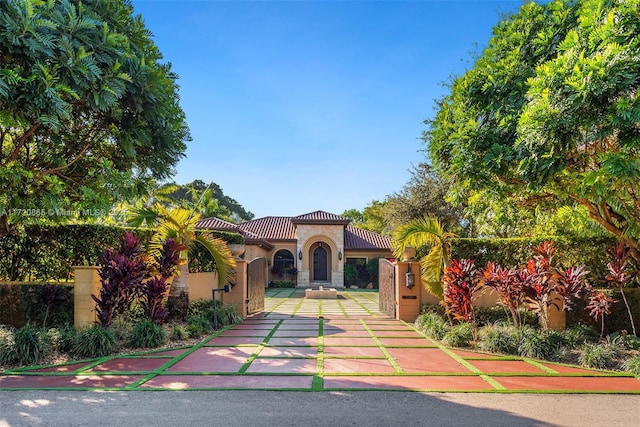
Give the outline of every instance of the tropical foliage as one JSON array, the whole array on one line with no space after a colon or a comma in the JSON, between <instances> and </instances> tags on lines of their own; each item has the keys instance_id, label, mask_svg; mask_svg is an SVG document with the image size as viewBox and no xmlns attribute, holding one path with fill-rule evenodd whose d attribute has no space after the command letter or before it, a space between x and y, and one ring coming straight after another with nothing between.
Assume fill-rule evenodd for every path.
<instances>
[{"instance_id":1,"label":"tropical foliage","mask_svg":"<svg viewBox=\"0 0 640 427\"><path fill-rule=\"evenodd\" d=\"M202 245L213 257L218 275L218 283L220 287L234 280L235 261L225 241L215 236L209 232L196 230L196 225L200 218L200 214L181 208L169 209L157 203L150 208L143 207L135 211L130 218L131 225L138 226L144 224L155 226L156 232L151 242L152 253L156 255L165 240L170 238L175 240L177 244L187 249L182 250L180 257L182 261L178 268L178 274L174 279L171 287L168 305L174 309L175 315L184 318L188 307L189 277L188 258L188 248L196 244Z\"/></svg>"},{"instance_id":2,"label":"tropical foliage","mask_svg":"<svg viewBox=\"0 0 640 427\"><path fill-rule=\"evenodd\" d=\"M183 112L179 105L177 78L168 64L162 63L162 56L140 17L134 17L131 2L124 0L103 1L7 0L0 3L0 153L0 204L4 209L0 214L0 236L11 231L11 223L25 221L24 210L35 210L37 219L43 216L52 219L65 217L67 212L110 208L113 202L132 197L151 180L168 178L186 149L185 142L190 139Z\"/></svg>"},{"instance_id":3,"label":"tropical foliage","mask_svg":"<svg viewBox=\"0 0 640 427\"><path fill-rule=\"evenodd\" d=\"M443 269L449 266L451 255L451 241L455 238L454 234L446 231L439 220L432 216L425 216L425 217L411 221L399 227L394 231L392 243L394 254L398 259L402 259L402 254L407 247L420 248L424 246L430 247L429 253L420 258L421 272L422 281L427 290L438 297L442 298L443 292L441 280L440 280Z\"/></svg>"},{"instance_id":4,"label":"tropical foliage","mask_svg":"<svg viewBox=\"0 0 640 427\"><path fill-rule=\"evenodd\" d=\"M633 258L640 259L640 216L639 181L640 101L637 91L640 80L640 1L579 0L574 2L556 0L543 3L528 2L497 25L487 46L469 70L451 82L449 94L439 101L436 117L429 121L424 139L434 165L453 186L451 193L462 203L479 194L485 199L510 202L533 208L548 200L559 206L580 204L603 228L625 242Z\"/></svg>"}]
</instances>

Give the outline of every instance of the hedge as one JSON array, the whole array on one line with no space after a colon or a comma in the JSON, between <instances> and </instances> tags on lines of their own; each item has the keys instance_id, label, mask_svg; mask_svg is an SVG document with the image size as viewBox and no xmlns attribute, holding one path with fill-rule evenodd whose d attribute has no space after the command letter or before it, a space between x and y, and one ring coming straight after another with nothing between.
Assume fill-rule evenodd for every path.
<instances>
[{"instance_id":1,"label":"hedge","mask_svg":"<svg viewBox=\"0 0 640 427\"><path fill-rule=\"evenodd\" d=\"M40 284L30 284L14 285L0 284L0 324L22 327L28 322L34 326L51 327L60 327L73 325L73 287L69 286L46 283Z\"/></svg>"},{"instance_id":2,"label":"hedge","mask_svg":"<svg viewBox=\"0 0 640 427\"><path fill-rule=\"evenodd\" d=\"M32 281L67 280L72 277L72 267L76 265L97 265L100 254L105 248L117 246L120 238L127 231L132 231L145 243L151 238L153 230L128 228L112 226L82 224L76 225L26 226L9 235L0 238L0 281ZM191 257L195 260L189 268L193 271L212 271L214 265L212 257L197 244ZM237 233L213 232L214 235L230 243L244 243L244 237Z\"/></svg>"},{"instance_id":3,"label":"hedge","mask_svg":"<svg viewBox=\"0 0 640 427\"><path fill-rule=\"evenodd\" d=\"M606 265L612 258L612 250L617 242L615 238L606 237L602 238L578 239L569 240L562 238L554 237L550 238L522 238L500 239L455 239L452 244L452 257L458 259L465 258L474 260L477 267L484 267L489 260L505 267L522 266L533 256L531 248L546 240L554 241L556 247L555 262L559 266L585 265L590 272L590 279L594 285L600 285L604 283L604 279L607 274Z\"/></svg>"}]
</instances>

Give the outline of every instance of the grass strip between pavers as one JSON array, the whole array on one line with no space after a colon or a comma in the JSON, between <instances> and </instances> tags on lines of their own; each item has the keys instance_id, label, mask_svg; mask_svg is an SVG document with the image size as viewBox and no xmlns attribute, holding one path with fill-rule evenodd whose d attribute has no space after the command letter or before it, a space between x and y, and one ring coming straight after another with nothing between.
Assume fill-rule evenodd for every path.
<instances>
[{"instance_id":1,"label":"grass strip between pavers","mask_svg":"<svg viewBox=\"0 0 640 427\"><path fill-rule=\"evenodd\" d=\"M539 369L549 374L559 374L559 372L552 369L532 359L527 358L523 358L522 360L530 365Z\"/></svg>"},{"instance_id":2,"label":"grass strip between pavers","mask_svg":"<svg viewBox=\"0 0 640 427\"><path fill-rule=\"evenodd\" d=\"M394 369L397 374L404 374L403 370L397 362L388 351L384 345L380 341L375 334L370 328L364 319L360 319L360 322L365 329L370 335L387 360Z\"/></svg>"},{"instance_id":3,"label":"grass strip between pavers","mask_svg":"<svg viewBox=\"0 0 640 427\"><path fill-rule=\"evenodd\" d=\"M342 313L345 317L347 320L349 317L349 315L345 308L340 299L337 299L337 304Z\"/></svg>"},{"instance_id":4,"label":"grass strip between pavers","mask_svg":"<svg viewBox=\"0 0 640 427\"><path fill-rule=\"evenodd\" d=\"M291 317L295 317L296 314L300 309L302 305L305 301L304 297L303 299L302 297L300 300L294 308L292 312Z\"/></svg>"},{"instance_id":5,"label":"grass strip between pavers","mask_svg":"<svg viewBox=\"0 0 640 427\"><path fill-rule=\"evenodd\" d=\"M359 301L355 298L352 297L349 292L345 292L344 295L349 299L357 304L362 309L370 315L374 319L379 317L378 315L370 310Z\"/></svg>"},{"instance_id":6,"label":"grass strip between pavers","mask_svg":"<svg viewBox=\"0 0 640 427\"><path fill-rule=\"evenodd\" d=\"M132 383L131 387L125 387L125 389L129 389L136 388L158 375L164 372L165 370L174 365L199 349L205 346L206 343L211 340L218 336L224 332L232 328L233 325L230 325L217 331L201 340L200 342L193 346L188 350L183 353L172 358L172 359L155 370L151 371L151 373L143 378L136 382ZM135 387L132 386L135 384Z\"/></svg>"},{"instance_id":7,"label":"grass strip between pavers","mask_svg":"<svg viewBox=\"0 0 640 427\"><path fill-rule=\"evenodd\" d=\"M316 375L314 375L312 382L312 391L322 391L324 388L324 382L323 378L324 374L324 322L322 318L319 319L317 350L317 354Z\"/></svg>"},{"instance_id":8,"label":"grass strip between pavers","mask_svg":"<svg viewBox=\"0 0 640 427\"><path fill-rule=\"evenodd\" d=\"M241 367L238 372L238 374L245 374L247 370L253 362L258 356L259 354L264 348L280 326L283 322L282 318L271 330L263 340L261 344L257 348L256 350L247 360Z\"/></svg>"},{"instance_id":9,"label":"grass strip between pavers","mask_svg":"<svg viewBox=\"0 0 640 427\"><path fill-rule=\"evenodd\" d=\"M276 306L271 307L270 311L264 314L264 318L268 318L268 316L274 312L278 307L286 302L288 297L290 297L295 292L292 292L287 298L283 298L282 301L281 301L275 305Z\"/></svg>"}]
</instances>

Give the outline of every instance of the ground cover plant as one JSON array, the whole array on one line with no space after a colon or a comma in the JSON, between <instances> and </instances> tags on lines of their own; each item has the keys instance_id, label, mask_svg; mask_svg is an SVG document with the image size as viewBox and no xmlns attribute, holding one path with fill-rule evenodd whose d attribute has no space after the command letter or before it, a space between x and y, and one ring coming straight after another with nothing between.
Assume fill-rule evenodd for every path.
<instances>
[{"instance_id":1,"label":"ground cover plant","mask_svg":"<svg viewBox=\"0 0 640 427\"><path fill-rule=\"evenodd\" d=\"M20 328L12 328L0 325L0 372L5 368L37 364L60 363L78 359L101 357L114 354L129 354L143 349L178 347L197 343L205 335L212 333L214 329L212 301L208 300L196 300L190 303L189 311L191 315L187 322L158 324L148 317L139 305L133 304L130 311L114 317L110 325L105 328L100 322L78 330L69 325L58 328L43 328L28 324ZM243 322L235 306L217 303L218 328Z\"/></svg>"},{"instance_id":2,"label":"ground cover plant","mask_svg":"<svg viewBox=\"0 0 640 427\"><path fill-rule=\"evenodd\" d=\"M640 338L624 330L604 336L604 320L616 301L604 292L593 290L587 279L589 272L582 266L560 267L554 262L555 250L554 243L545 241L533 248L533 257L522 267L505 268L489 261L485 268L475 270L473 261L452 259L442 275L443 299L439 306L423 306L415 325L428 336L450 346L475 348L486 351L537 359L576 363L591 368L621 369L636 373L639 365ZM599 333L587 325L579 324L564 331L552 330L550 322L551 307L564 311L585 310L599 325ZM625 251L617 245L613 261L607 265L610 273L607 279L621 290L631 279ZM499 306L490 308L473 306L474 293L483 289L491 289L497 293ZM531 315L535 315L535 322L531 321Z\"/></svg>"}]
</instances>

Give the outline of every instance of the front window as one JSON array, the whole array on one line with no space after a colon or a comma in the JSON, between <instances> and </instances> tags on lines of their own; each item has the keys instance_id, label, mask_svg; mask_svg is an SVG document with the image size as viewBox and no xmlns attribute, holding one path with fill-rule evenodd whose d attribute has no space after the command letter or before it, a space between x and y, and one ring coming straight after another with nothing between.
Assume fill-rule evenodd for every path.
<instances>
[{"instance_id":1,"label":"front window","mask_svg":"<svg viewBox=\"0 0 640 427\"><path fill-rule=\"evenodd\" d=\"M282 277L286 274L292 273L294 269L294 257L293 253L285 249L281 249L275 253L273 261L273 265L271 270L274 276Z\"/></svg>"}]
</instances>

